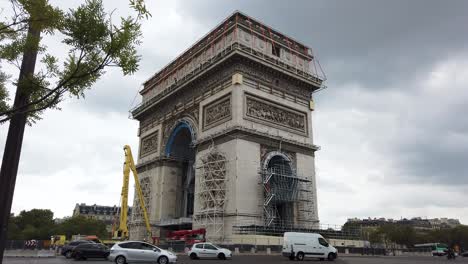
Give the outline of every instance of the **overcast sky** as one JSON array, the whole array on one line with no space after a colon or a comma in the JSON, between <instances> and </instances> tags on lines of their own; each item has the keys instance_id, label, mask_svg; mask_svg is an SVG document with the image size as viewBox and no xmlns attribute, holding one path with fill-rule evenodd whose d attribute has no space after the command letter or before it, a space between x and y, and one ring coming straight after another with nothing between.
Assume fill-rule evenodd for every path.
<instances>
[{"instance_id":1,"label":"overcast sky","mask_svg":"<svg viewBox=\"0 0 468 264\"><path fill-rule=\"evenodd\" d=\"M312 47L328 77L326 84L328 88L315 94L316 110L313 115L314 142L322 148L316 154L319 217L323 224L342 224L350 217L446 217L457 218L468 225L468 121L468 28L468 1L270 1L219 1L168 1L146 0L152 16L143 26L143 44L139 49L142 59L139 73L125 78L118 70L111 70L87 92L84 100L69 99L61 105L63 111L49 110L37 124L26 129L12 212L37 208L51 208L57 217L70 216L76 203L108 205L118 204L122 179L123 145L129 143L137 154L137 122L128 118L128 110L139 102L140 97L135 97L143 82L233 12L239 10ZM117 8L116 14L124 15L129 12L126 0L108 1L104 4L109 11ZM8 126L2 125L0 129L0 146L2 151ZM53 0L56 5L70 7L81 2ZM60 50L52 39L47 42L53 50ZM8 1L2 0L0 6L8 8Z\"/></svg>"}]
</instances>

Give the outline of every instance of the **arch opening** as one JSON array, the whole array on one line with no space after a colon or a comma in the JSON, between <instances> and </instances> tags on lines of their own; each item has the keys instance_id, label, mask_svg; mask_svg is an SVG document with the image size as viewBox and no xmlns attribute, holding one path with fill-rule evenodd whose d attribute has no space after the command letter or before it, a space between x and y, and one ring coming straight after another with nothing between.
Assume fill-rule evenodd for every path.
<instances>
[{"instance_id":1,"label":"arch opening","mask_svg":"<svg viewBox=\"0 0 468 264\"><path fill-rule=\"evenodd\" d=\"M173 130L166 146L166 156L177 161L180 165L179 169L180 169L179 177L177 180L177 184L180 188L176 199L177 207L176 217L192 217L194 210L195 177L195 172L194 167L196 151L193 145L194 135L192 127L185 122L180 122Z\"/></svg>"},{"instance_id":2,"label":"arch opening","mask_svg":"<svg viewBox=\"0 0 468 264\"><path fill-rule=\"evenodd\" d=\"M297 193L298 183L297 178L291 166L291 162L287 156L281 153L272 153L268 160L266 160L265 168L268 181L266 184L265 193L265 197L266 201L269 201L267 208L267 218L271 218L267 222L282 226L288 226L293 224L294 218L294 203L297 199Z\"/></svg>"}]
</instances>

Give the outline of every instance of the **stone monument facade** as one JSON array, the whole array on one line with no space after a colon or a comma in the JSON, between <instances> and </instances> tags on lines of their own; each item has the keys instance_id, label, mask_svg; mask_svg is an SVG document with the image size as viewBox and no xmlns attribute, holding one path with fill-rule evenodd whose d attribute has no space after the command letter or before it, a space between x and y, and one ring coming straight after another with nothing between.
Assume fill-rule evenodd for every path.
<instances>
[{"instance_id":1,"label":"stone monument facade","mask_svg":"<svg viewBox=\"0 0 468 264\"><path fill-rule=\"evenodd\" d=\"M318 72L319 67L310 48L263 24L237 11L178 57L144 83L144 87L140 92L143 98L142 103L132 110L132 115L140 124L138 134L140 141L137 167L152 228L152 235L164 239L167 230L206 228L208 240L220 242L229 241L239 232L248 232L249 228L318 228L317 198L314 159L315 153L318 149L313 140L311 113L314 107L312 99L313 92L321 88L324 77ZM135 202L130 227L130 239L142 239L146 233L139 206Z\"/></svg>"}]
</instances>

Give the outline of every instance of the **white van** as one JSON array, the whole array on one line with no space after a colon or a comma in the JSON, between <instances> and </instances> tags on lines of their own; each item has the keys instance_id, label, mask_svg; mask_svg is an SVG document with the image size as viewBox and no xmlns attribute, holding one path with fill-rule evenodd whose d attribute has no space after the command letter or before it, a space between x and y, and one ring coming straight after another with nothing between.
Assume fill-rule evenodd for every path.
<instances>
[{"instance_id":1,"label":"white van","mask_svg":"<svg viewBox=\"0 0 468 264\"><path fill-rule=\"evenodd\" d=\"M291 260L297 259L298 260L304 260L305 257L319 258L321 260L327 259L331 261L337 258L337 249L329 244L320 234L313 233L284 232L284 239L282 253L283 256L287 257Z\"/></svg>"}]
</instances>

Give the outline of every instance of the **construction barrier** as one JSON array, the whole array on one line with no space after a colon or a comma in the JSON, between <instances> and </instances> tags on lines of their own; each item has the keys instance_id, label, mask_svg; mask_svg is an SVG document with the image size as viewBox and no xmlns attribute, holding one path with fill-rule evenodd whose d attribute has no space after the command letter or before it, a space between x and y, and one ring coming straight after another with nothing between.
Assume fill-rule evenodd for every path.
<instances>
[{"instance_id":1,"label":"construction barrier","mask_svg":"<svg viewBox=\"0 0 468 264\"><path fill-rule=\"evenodd\" d=\"M7 240L5 244L5 250L40 250L47 249L47 250L51 248L51 244L50 240Z\"/></svg>"}]
</instances>

